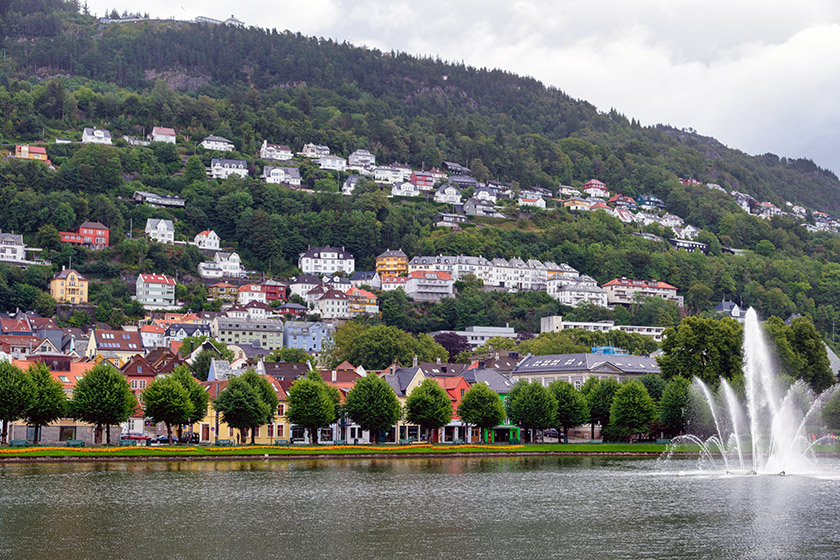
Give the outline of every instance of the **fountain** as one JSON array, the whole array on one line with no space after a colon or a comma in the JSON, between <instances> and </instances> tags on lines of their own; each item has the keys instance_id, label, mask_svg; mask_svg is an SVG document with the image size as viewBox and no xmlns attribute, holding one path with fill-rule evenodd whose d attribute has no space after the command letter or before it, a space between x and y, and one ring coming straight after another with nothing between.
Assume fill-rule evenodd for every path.
<instances>
[{"instance_id":1,"label":"fountain","mask_svg":"<svg viewBox=\"0 0 840 560\"><path fill-rule=\"evenodd\" d=\"M744 406L729 383L723 379L717 395L701 379L695 378L692 383L692 398L704 405L702 412L707 415L705 435L689 434L674 438L666 454L666 458L682 446L691 445L700 448L699 466L701 470L721 470L727 473L765 473L780 474L814 472L820 469L813 451L814 446L827 440L830 436L816 437L826 432L821 425L820 413L823 405L832 397L837 385L817 395L800 379L783 392L770 350L759 324L755 310L750 308L745 318L743 350L744 362L743 366L746 401Z\"/></svg>"}]
</instances>

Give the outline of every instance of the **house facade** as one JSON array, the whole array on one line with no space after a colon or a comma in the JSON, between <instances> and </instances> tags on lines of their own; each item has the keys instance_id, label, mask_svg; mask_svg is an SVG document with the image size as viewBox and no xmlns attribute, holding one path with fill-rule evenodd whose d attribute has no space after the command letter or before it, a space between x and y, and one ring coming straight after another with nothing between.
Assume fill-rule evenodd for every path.
<instances>
[{"instance_id":1,"label":"house facade","mask_svg":"<svg viewBox=\"0 0 840 560\"><path fill-rule=\"evenodd\" d=\"M163 244L173 244L175 231L173 222L171 220L165 219L148 218L146 223L145 232L149 238Z\"/></svg>"},{"instance_id":2,"label":"house facade","mask_svg":"<svg viewBox=\"0 0 840 560\"><path fill-rule=\"evenodd\" d=\"M226 179L233 175L244 177L248 176L248 170L246 162L243 160L232 160L215 158L211 160L210 174L210 178L215 179Z\"/></svg>"},{"instance_id":3,"label":"house facade","mask_svg":"<svg viewBox=\"0 0 840 560\"><path fill-rule=\"evenodd\" d=\"M212 250L217 251L220 249L220 237L212 230L206 230L201 232L194 237L194 244L200 249Z\"/></svg>"},{"instance_id":4,"label":"house facade","mask_svg":"<svg viewBox=\"0 0 840 560\"><path fill-rule=\"evenodd\" d=\"M174 128L160 127L155 126L148 138L152 142L160 142L174 144L176 143L176 134Z\"/></svg>"},{"instance_id":5,"label":"house facade","mask_svg":"<svg viewBox=\"0 0 840 560\"><path fill-rule=\"evenodd\" d=\"M652 280L636 280L623 278L617 278L606 283L601 287L607 292L607 302L610 304L618 304L629 305L634 303L639 298L656 297L675 302L679 307L683 307L683 297L677 295L677 288L664 282Z\"/></svg>"},{"instance_id":6,"label":"house facade","mask_svg":"<svg viewBox=\"0 0 840 560\"><path fill-rule=\"evenodd\" d=\"M176 283L174 279L165 275L153 274L139 274L136 283L136 300L148 309L173 307L175 304L175 289Z\"/></svg>"},{"instance_id":7,"label":"house facade","mask_svg":"<svg viewBox=\"0 0 840 560\"><path fill-rule=\"evenodd\" d=\"M332 340L335 333L335 328L331 323L319 321L315 322L299 321L287 321L284 326L283 338L285 347L301 349L307 352L314 353L319 353L323 350L324 344Z\"/></svg>"},{"instance_id":8,"label":"house facade","mask_svg":"<svg viewBox=\"0 0 840 560\"><path fill-rule=\"evenodd\" d=\"M201 146L208 150L219 151L234 151L234 143L226 138L214 135L210 135L201 142Z\"/></svg>"},{"instance_id":9,"label":"house facade","mask_svg":"<svg viewBox=\"0 0 840 560\"><path fill-rule=\"evenodd\" d=\"M362 168L367 169L376 165L375 156L367 150L363 149L358 149L349 155L347 163L349 167Z\"/></svg>"},{"instance_id":10,"label":"house facade","mask_svg":"<svg viewBox=\"0 0 840 560\"><path fill-rule=\"evenodd\" d=\"M67 243L78 244L94 250L98 250L103 249L109 245L109 228L98 222L84 221L75 232L59 232L61 242Z\"/></svg>"},{"instance_id":11,"label":"house facade","mask_svg":"<svg viewBox=\"0 0 840 560\"><path fill-rule=\"evenodd\" d=\"M454 281L452 277L449 273L437 271L416 271L409 273L407 279L405 287L406 294L416 300L425 301L439 301L446 297L454 297Z\"/></svg>"},{"instance_id":12,"label":"house facade","mask_svg":"<svg viewBox=\"0 0 840 560\"><path fill-rule=\"evenodd\" d=\"M281 161L292 160L293 154L289 146L285 145L270 144L264 139L260 151L260 157L263 159L276 160Z\"/></svg>"},{"instance_id":13,"label":"house facade","mask_svg":"<svg viewBox=\"0 0 840 560\"><path fill-rule=\"evenodd\" d=\"M320 156L318 161L320 168L324 170L344 171L347 167L347 161L342 157L331 155Z\"/></svg>"},{"instance_id":14,"label":"house facade","mask_svg":"<svg viewBox=\"0 0 840 560\"><path fill-rule=\"evenodd\" d=\"M376 271L381 278L406 275L408 272L408 256L400 249L396 250L388 250L376 257Z\"/></svg>"},{"instance_id":15,"label":"house facade","mask_svg":"<svg viewBox=\"0 0 840 560\"><path fill-rule=\"evenodd\" d=\"M104 129L92 128L84 128L81 140L83 144L92 143L110 145L112 144L112 137L110 131Z\"/></svg>"},{"instance_id":16,"label":"house facade","mask_svg":"<svg viewBox=\"0 0 840 560\"><path fill-rule=\"evenodd\" d=\"M268 183L281 184L287 184L293 186L301 186L300 170L296 167L284 167L266 166L263 170L262 178Z\"/></svg>"},{"instance_id":17,"label":"house facade","mask_svg":"<svg viewBox=\"0 0 840 560\"><path fill-rule=\"evenodd\" d=\"M565 305L576 307L584 303L588 303L602 307L607 307L607 292L599 286L597 282L592 278L586 275L572 278L556 275L547 281L547 293L553 298Z\"/></svg>"},{"instance_id":18,"label":"house facade","mask_svg":"<svg viewBox=\"0 0 840 560\"><path fill-rule=\"evenodd\" d=\"M305 252L299 254L299 268L305 274L327 274L342 271L349 275L355 270L355 260L352 254L343 247L339 248L328 247L310 247Z\"/></svg>"},{"instance_id":19,"label":"house facade","mask_svg":"<svg viewBox=\"0 0 840 560\"><path fill-rule=\"evenodd\" d=\"M211 324L211 331L213 338L226 344L245 345L257 344L265 350L272 351L283 347L283 339L284 325L282 321L275 319L261 319L222 317L216 317Z\"/></svg>"},{"instance_id":20,"label":"house facade","mask_svg":"<svg viewBox=\"0 0 840 560\"><path fill-rule=\"evenodd\" d=\"M438 203L451 204L459 204L462 200L460 188L452 184L444 184L435 192L434 201Z\"/></svg>"},{"instance_id":21,"label":"house facade","mask_svg":"<svg viewBox=\"0 0 840 560\"><path fill-rule=\"evenodd\" d=\"M54 276L50 283L50 295L57 303L83 304L88 302L88 287L89 283L88 279L73 269L66 269L62 266L62 270Z\"/></svg>"}]
</instances>

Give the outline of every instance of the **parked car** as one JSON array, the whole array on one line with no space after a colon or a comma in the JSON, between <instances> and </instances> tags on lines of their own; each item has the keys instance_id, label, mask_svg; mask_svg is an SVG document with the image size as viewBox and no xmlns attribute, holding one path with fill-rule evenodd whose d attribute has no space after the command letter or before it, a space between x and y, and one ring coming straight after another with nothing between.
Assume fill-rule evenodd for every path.
<instances>
[{"instance_id":1,"label":"parked car","mask_svg":"<svg viewBox=\"0 0 840 560\"><path fill-rule=\"evenodd\" d=\"M555 428L550 428L543 431L543 435L544 437L557 438L559 437L559 433L557 429Z\"/></svg>"},{"instance_id":2,"label":"parked car","mask_svg":"<svg viewBox=\"0 0 840 560\"><path fill-rule=\"evenodd\" d=\"M182 434L179 440L180 443L195 444L199 443L199 434L192 432L186 432Z\"/></svg>"},{"instance_id":3,"label":"parked car","mask_svg":"<svg viewBox=\"0 0 840 560\"><path fill-rule=\"evenodd\" d=\"M142 440L146 440L151 438L143 433L133 432L128 432L126 433L122 433L120 437L121 439Z\"/></svg>"},{"instance_id":4,"label":"parked car","mask_svg":"<svg viewBox=\"0 0 840 560\"><path fill-rule=\"evenodd\" d=\"M169 442L169 437L165 434L164 434L151 439L152 443L163 444L168 444ZM172 439L173 443L177 443L177 438L173 435Z\"/></svg>"}]
</instances>

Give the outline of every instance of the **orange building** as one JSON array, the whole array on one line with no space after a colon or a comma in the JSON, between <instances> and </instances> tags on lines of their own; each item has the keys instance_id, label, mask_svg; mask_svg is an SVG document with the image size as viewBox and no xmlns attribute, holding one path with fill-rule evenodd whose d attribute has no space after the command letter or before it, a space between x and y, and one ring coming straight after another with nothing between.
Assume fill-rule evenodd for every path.
<instances>
[{"instance_id":1,"label":"orange building","mask_svg":"<svg viewBox=\"0 0 840 560\"><path fill-rule=\"evenodd\" d=\"M388 250L379 255L376 259L376 271L381 278L401 276L405 276L408 272L408 256L400 249L394 251Z\"/></svg>"},{"instance_id":2,"label":"orange building","mask_svg":"<svg viewBox=\"0 0 840 560\"><path fill-rule=\"evenodd\" d=\"M21 159L26 159L40 161L45 163L48 165L52 165L47 155L45 147L22 145L16 145L15 152L15 157Z\"/></svg>"}]
</instances>

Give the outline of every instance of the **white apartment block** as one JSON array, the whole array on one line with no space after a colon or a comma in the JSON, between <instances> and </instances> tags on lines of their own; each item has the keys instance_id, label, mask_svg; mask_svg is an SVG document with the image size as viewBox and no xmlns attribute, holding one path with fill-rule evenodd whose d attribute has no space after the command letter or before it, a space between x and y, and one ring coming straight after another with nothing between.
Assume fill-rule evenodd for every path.
<instances>
[{"instance_id":1,"label":"white apartment block","mask_svg":"<svg viewBox=\"0 0 840 560\"><path fill-rule=\"evenodd\" d=\"M574 278L569 278L558 275L556 275L548 280L546 290L549 295L561 303L568 306L577 307L585 302L602 307L607 307L607 294L605 290L601 288L593 278L585 275Z\"/></svg>"},{"instance_id":2,"label":"white apartment block","mask_svg":"<svg viewBox=\"0 0 840 560\"><path fill-rule=\"evenodd\" d=\"M136 283L136 300L143 305L145 309L166 308L175 306L175 289L176 283L174 279L165 275L151 274L139 274Z\"/></svg>"},{"instance_id":3,"label":"white apartment block","mask_svg":"<svg viewBox=\"0 0 840 560\"><path fill-rule=\"evenodd\" d=\"M314 274L318 275L329 274L341 271L351 275L355 269L355 260L353 255L343 247L339 248L328 247L309 247L306 252L299 254L299 262L298 266L304 274Z\"/></svg>"},{"instance_id":4,"label":"white apartment block","mask_svg":"<svg viewBox=\"0 0 840 560\"><path fill-rule=\"evenodd\" d=\"M232 160L212 158L209 174L211 179L226 179L235 174L245 178L248 174L248 170L246 162L243 160Z\"/></svg>"}]
</instances>

